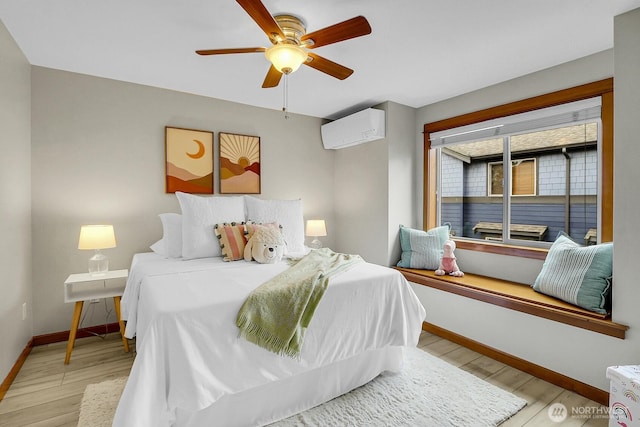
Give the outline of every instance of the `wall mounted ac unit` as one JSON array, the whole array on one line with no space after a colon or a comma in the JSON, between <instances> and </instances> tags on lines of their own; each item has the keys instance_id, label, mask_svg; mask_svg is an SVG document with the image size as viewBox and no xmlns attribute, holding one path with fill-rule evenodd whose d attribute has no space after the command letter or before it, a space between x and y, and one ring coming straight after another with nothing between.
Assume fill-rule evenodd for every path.
<instances>
[{"instance_id":1,"label":"wall mounted ac unit","mask_svg":"<svg viewBox=\"0 0 640 427\"><path fill-rule=\"evenodd\" d=\"M385 111L376 109L369 108L326 124L321 126L321 132L323 144L325 149L338 149L376 140L385 137Z\"/></svg>"}]
</instances>

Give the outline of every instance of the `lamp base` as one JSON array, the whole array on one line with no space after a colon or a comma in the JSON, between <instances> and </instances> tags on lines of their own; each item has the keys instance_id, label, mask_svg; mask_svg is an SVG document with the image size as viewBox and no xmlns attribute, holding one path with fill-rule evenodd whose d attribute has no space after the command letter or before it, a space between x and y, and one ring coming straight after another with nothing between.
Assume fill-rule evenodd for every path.
<instances>
[{"instance_id":1,"label":"lamp base","mask_svg":"<svg viewBox=\"0 0 640 427\"><path fill-rule=\"evenodd\" d=\"M96 276L104 275L108 272L109 262L108 258L98 250L96 250L94 255L89 259L88 266L89 275Z\"/></svg>"},{"instance_id":2,"label":"lamp base","mask_svg":"<svg viewBox=\"0 0 640 427\"><path fill-rule=\"evenodd\" d=\"M316 238L315 237L309 245L310 248L314 249L318 249L322 248L322 242L318 239Z\"/></svg>"}]
</instances>

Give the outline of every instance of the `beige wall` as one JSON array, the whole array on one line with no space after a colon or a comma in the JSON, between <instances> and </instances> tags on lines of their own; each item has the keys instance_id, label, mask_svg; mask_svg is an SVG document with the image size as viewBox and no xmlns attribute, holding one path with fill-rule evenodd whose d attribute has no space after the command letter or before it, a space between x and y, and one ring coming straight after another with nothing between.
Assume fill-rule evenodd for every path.
<instances>
[{"instance_id":1,"label":"beige wall","mask_svg":"<svg viewBox=\"0 0 640 427\"><path fill-rule=\"evenodd\" d=\"M388 159L388 143L386 138L367 143L337 150L335 156L334 190L335 196L335 215L338 228L336 235L336 248L343 252L360 254L366 261L383 265L387 264L387 245L386 241L387 225Z\"/></svg>"},{"instance_id":2,"label":"beige wall","mask_svg":"<svg viewBox=\"0 0 640 427\"><path fill-rule=\"evenodd\" d=\"M163 212L180 212L174 195L164 193L164 125L214 131L216 151L219 131L261 136L262 198L303 199L305 217L326 218L329 229L334 226L333 207L333 152L323 149L320 137L320 118L293 115L287 120L280 111L263 109L204 97L38 67L32 67L33 232L34 261L33 266L34 335L69 329L73 306L63 302L63 283L68 274L85 271L90 253L76 249L80 225L88 223L112 223L115 227L117 248L105 250L113 269L128 268L133 254L145 250L161 236L161 225L157 215ZM106 314L102 304L91 304L83 326L104 323ZM331 245L333 236L329 235L323 241ZM214 171L218 171L217 151ZM107 321L115 321L112 314Z\"/></svg>"},{"instance_id":3,"label":"beige wall","mask_svg":"<svg viewBox=\"0 0 640 427\"><path fill-rule=\"evenodd\" d=\"M400 256L399 237L399 224L408 225L415 223L414 193L415 171L414 147L415 109L392 102L386 102L374 108L385 110L386 128L386 137L380 140L342 149L336 151L335 170L335 216L339 227L337 235L336 247L341 251L360 254L367 261L387 266L396 264Z\"/></svg>"},{"instance_id":4,"label":"beige wall","mask_svg":"<svg viewBox=\"0 0 640 427\"><path fill-rule=\"evenodd\" d=\"M0 130L0 196L2 200L0 204L0 281L0 380L4 379L27 344L32 335L31 296L31 203L30 88L30 65L0 20ZM23 303L27 303L27 318L23 321L22 312Z\"/></svg>"},{"instance_id":5,"label":"beige wall","mask_svg":"<svg viewBox=\"0 0 640 427\"><path fill-rule=\"evenodd\" d=\"M401 252L399 234L399 228L400 224L409 226L416 223L415 208L416 202L414 198L416 177L419 173L416 169L416 160L414 154L414 141L416 136L414 132L416 120L416 109L388 101L387 106L388 121L387 136L389 145L388 150L388 175L387 210L388 214L387 225L387 256L386 265L395 265L400 258Z\"/></svg>"},{"instance_id":6,"label":"beige wall","mask_svg":"<svg viewBox=\"0 0 640 427\"><path fill-rule=\"evenodd\" d=\"M614 272L613 305L614 320L631 325L628 334L631 338L625 347L625 353L620 355L620 364L640 364L640 289L638 277L638 242L640 242L640 230L638 226L638 213L640 209L640 193L637 186L640 181L640 169L637 164L640 157L640 8L616 17L614 38L615 42L614 68L615 72L614 125L614 168Z\"/></svg>"},{"instance_id":7,"label":"beige wall","mask_svg":"<svg viewBox=\"0 0 640 427\"><path fill-rule=\"evenodd\" d=\"M614 264L614 320L630 326L626 340L621 340L421 286L413 286L427 310L427 321L510 354L517 356L607 391L609 382L605 376L606 367L614 365L637 364L640 359L640 318L637 307L640 294L634 257L638 240L637 213L640 208L640 197L636 187L640 179L637 161L640 156L640 145L637 141L640 134L640 61L637 48L640 43L640 9L615 18L615 48L587 57L419 109L417 113L418 132L422 130L423 124L449 117L614 76L615 80L615 132L614 239L615 243ZM532 283L540 270L542 262L517 258L460 250L456 253L462 270ZM417 210L421 215L422 192L422 176L418 176L416 197L420 202ZM416 142L416 158L420 160L419 170L422 170L422 135Z\"/></svg>"}]
</instances>

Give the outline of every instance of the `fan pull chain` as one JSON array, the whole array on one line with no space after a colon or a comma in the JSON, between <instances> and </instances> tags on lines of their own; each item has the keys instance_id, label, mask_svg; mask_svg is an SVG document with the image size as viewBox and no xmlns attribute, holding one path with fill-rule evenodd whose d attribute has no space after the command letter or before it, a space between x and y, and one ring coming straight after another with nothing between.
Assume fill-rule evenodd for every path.
<instances>
[{"instance_id":1,"label":"fan pull chain","mask_svg":"<svg viewBox=\"0 0 640 427\"><path fill-rule=\"evenodd\" d=\"M289 118L288 109L288 73L285 73L283 77L284 77L283 92L283 106L282 110L284 114L284 118L287 119Z\"/></svg>"}]
</instances>

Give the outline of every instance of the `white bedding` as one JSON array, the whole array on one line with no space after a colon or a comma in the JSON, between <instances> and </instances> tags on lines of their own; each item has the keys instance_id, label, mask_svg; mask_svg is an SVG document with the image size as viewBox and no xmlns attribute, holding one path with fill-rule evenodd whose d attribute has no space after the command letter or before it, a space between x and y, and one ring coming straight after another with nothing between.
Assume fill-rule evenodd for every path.
<instances>
[{"instance_id":1,"label":"white bedding","mask_svg":"<svg viewBox=\"0 0 640 427\"><path fill-rule=\"evenodd\" d=\"M255 409L254 403L261 403L259 391L264 390L264 398L278 396L278 384L289 388L302 384L293 380L315 381L300 396L305 402L292 402L290 406L298 411L321 402L309 395L309 390L326 400L370 380L381 371L397 365L397 348L416 345L426 312L402 275L395 270L367 263L359 264L332 279L307 330L300 358L294 359L277 355L237 337L236 314L250 291L287 268L286 262L271 264L224 262L219 257L186 261L166 259L151 253L134 255L122 304L123 319L127 320L126 336L136 336L137 356L114 419L114 426L166 426L191 424L185 420L198 419L197 414L205 409L216 414L216 422L208 425L256 425L276 420L292 413L293 409L271 412L270 408L242 417L231 404L225 416L225 402L233 399ZM381 361L379 370L363 369L343 384L339 379L326 386L337 390L327 391L312 374L332 375L332 366L352 369L355 363L367 363L369 355Z\"/></svg>"}]
</instances>

